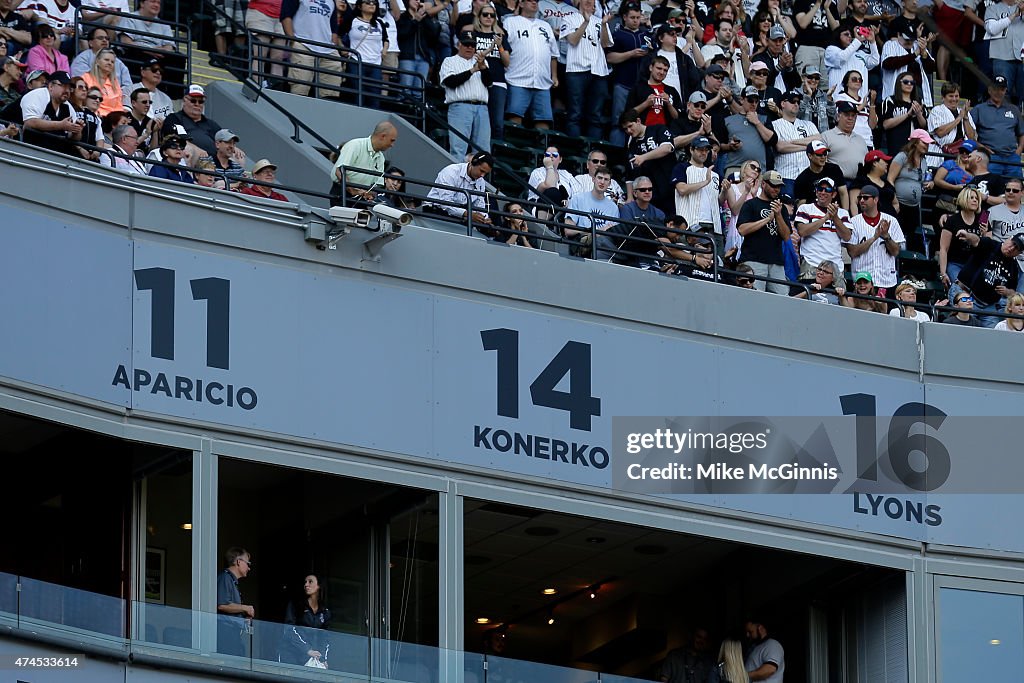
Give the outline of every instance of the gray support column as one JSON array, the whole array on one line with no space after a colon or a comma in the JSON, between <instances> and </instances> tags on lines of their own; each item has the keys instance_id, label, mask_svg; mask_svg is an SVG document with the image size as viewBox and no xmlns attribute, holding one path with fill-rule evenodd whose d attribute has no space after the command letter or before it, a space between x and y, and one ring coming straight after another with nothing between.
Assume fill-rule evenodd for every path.
<instances>
[{"instance_id":1,"label":"gray support column","mask_svg":"<svg viewBox=\"0 0 1024 683\"><path fill-rule=\"evenodd\" d=\"M935 652L935 640L937 629L934 599L934 587L931 575L927 571L927 559L923 556L915 559L913 570L907 573L906 583L908 624L908 683L921 683L938 680L936 673Z\"/></svg>"},{"instance_id":2,"label":"gray support column","mask_svg":"<svg viewBox=\"0 0 1024 683\"><path fill-rule=\"evenodd\" d=\"M192 573L193 647L199 648L204 652L213 652L216 648L216 578L220 565L217 547L217 523L218 459L212 452L212 440L203 439L201 450L193 452L192 511Z\"/></svg>"},{"instance_id":3,"label":"gray support column","mask_svg":"<svg viewBox=\"0 0 1024 683\"><path fill-rule=\"evenodd\" d=\"M464 572L463 499L458 492L457 484L449 479L447 490L439 494L439 614L440 680L450 683L463 683L462 653L464 648Z\"/></svg>"}]
</instances>

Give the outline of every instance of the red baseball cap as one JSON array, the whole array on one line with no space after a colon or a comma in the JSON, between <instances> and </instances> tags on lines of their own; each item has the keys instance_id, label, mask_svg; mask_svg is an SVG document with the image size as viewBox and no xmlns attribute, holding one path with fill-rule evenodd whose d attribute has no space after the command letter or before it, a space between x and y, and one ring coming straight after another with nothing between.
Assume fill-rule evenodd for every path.
<instances>
[{"instance_id":1,"label":"red baseball cap","mask_svg":"<svg viewBox=\"0 0 1024 683\"><path fill-rule=\"evenodd\" d=\"M893 157L885 154L885 153L879 150L872 150L867 153L864 159L865 166L870 164L879 159L887 161L891 161Z\"/></svg>"}]
</instances>

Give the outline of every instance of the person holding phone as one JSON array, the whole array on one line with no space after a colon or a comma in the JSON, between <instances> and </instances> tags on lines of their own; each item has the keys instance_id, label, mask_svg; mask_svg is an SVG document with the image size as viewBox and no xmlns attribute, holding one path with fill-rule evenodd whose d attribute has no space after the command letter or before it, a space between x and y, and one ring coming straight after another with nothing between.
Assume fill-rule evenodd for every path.
<instances>
[{"instance_id":1,"label":"person holding phone","mask_svg":"<svg viewBox=\"0 0 1024 683\"><path fill-rule=\"evenodd\" d=\"M878 66L880 59L876 39L875 29L865 26L850 27L842 26L834 32L834 42L825 49L824 57L828 78L828 88L842 92L844 76L852 71L858 72L861 76L859 97L863 99L867 94L868 71ZM861 49L867 45L867 54Z\"/></svg>"}]
</instances>

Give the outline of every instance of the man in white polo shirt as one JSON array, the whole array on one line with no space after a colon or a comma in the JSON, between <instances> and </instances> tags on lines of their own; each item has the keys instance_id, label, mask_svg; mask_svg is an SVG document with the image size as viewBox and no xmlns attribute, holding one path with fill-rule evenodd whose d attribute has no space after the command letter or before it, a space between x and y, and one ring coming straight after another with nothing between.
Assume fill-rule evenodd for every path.
<instances>
[{"instance_id":1,"label":"man in white polo shirt","mask_svg":"<svg viewBox=\"0 0 1024 683\"><path fill-rule=\"evenodd\" d=\"M472 33L462 33L459 38L458 53L446 58L441 65L439 77L445 89L449 127L469 138L476 151L490 151L490 127L488 103L488 89L493 83L485 53L476 51L476 40ZM449 135L449 149L456 162L464 161L467 153L467 141L457 135Z\"/></svg>"}]
</instances>

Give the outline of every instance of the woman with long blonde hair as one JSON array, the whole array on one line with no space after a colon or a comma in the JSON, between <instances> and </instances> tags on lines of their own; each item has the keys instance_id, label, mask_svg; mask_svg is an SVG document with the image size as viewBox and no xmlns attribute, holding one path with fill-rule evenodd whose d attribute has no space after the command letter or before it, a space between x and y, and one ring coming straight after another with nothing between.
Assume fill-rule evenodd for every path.
<instances>
[{"instance_id":1,"label":"woman with long blonde hair","mask_svg":"<svg viewBox=\"0 0 1024 683\"><path fill-rule=\"evenodd\" d=\"M742 645L737 639L726 638L720 646L716 671L718 683L750 683L744 663Z\"/></svg>"},{"instance_id":2,"label":"woman with long blonde hair","mask_svg":"<svg viewBox=\"0 0 1024 683\"><path fill-rule=\"evenodd\" d=\"M120 111L124 109L122 88L115 72L116 54L113 49L103 48L97 54L90 70L81 76L90 89L99 88L102 98L98 111L100 117L115 111Z\"/></svg>"},{"instance_id":3,"label":"woman with long blonde hair","mask_svg":"<svg viewBox=\"0 0 1024 683\"><path fill-rule=\"evenodd\" d=\"M726 227L725 236L725 250L726 254L735 249L738 258L738 251L742 244L743 239L737 231L737 220L741 207L745 202L758 196L761 185L760 179L762 170L758 161L754 160L747 160L740 168L737 174L730 174L724 184L726 189L725 201L731 213L731 217Z\"/></svg>"}]
</instances>

